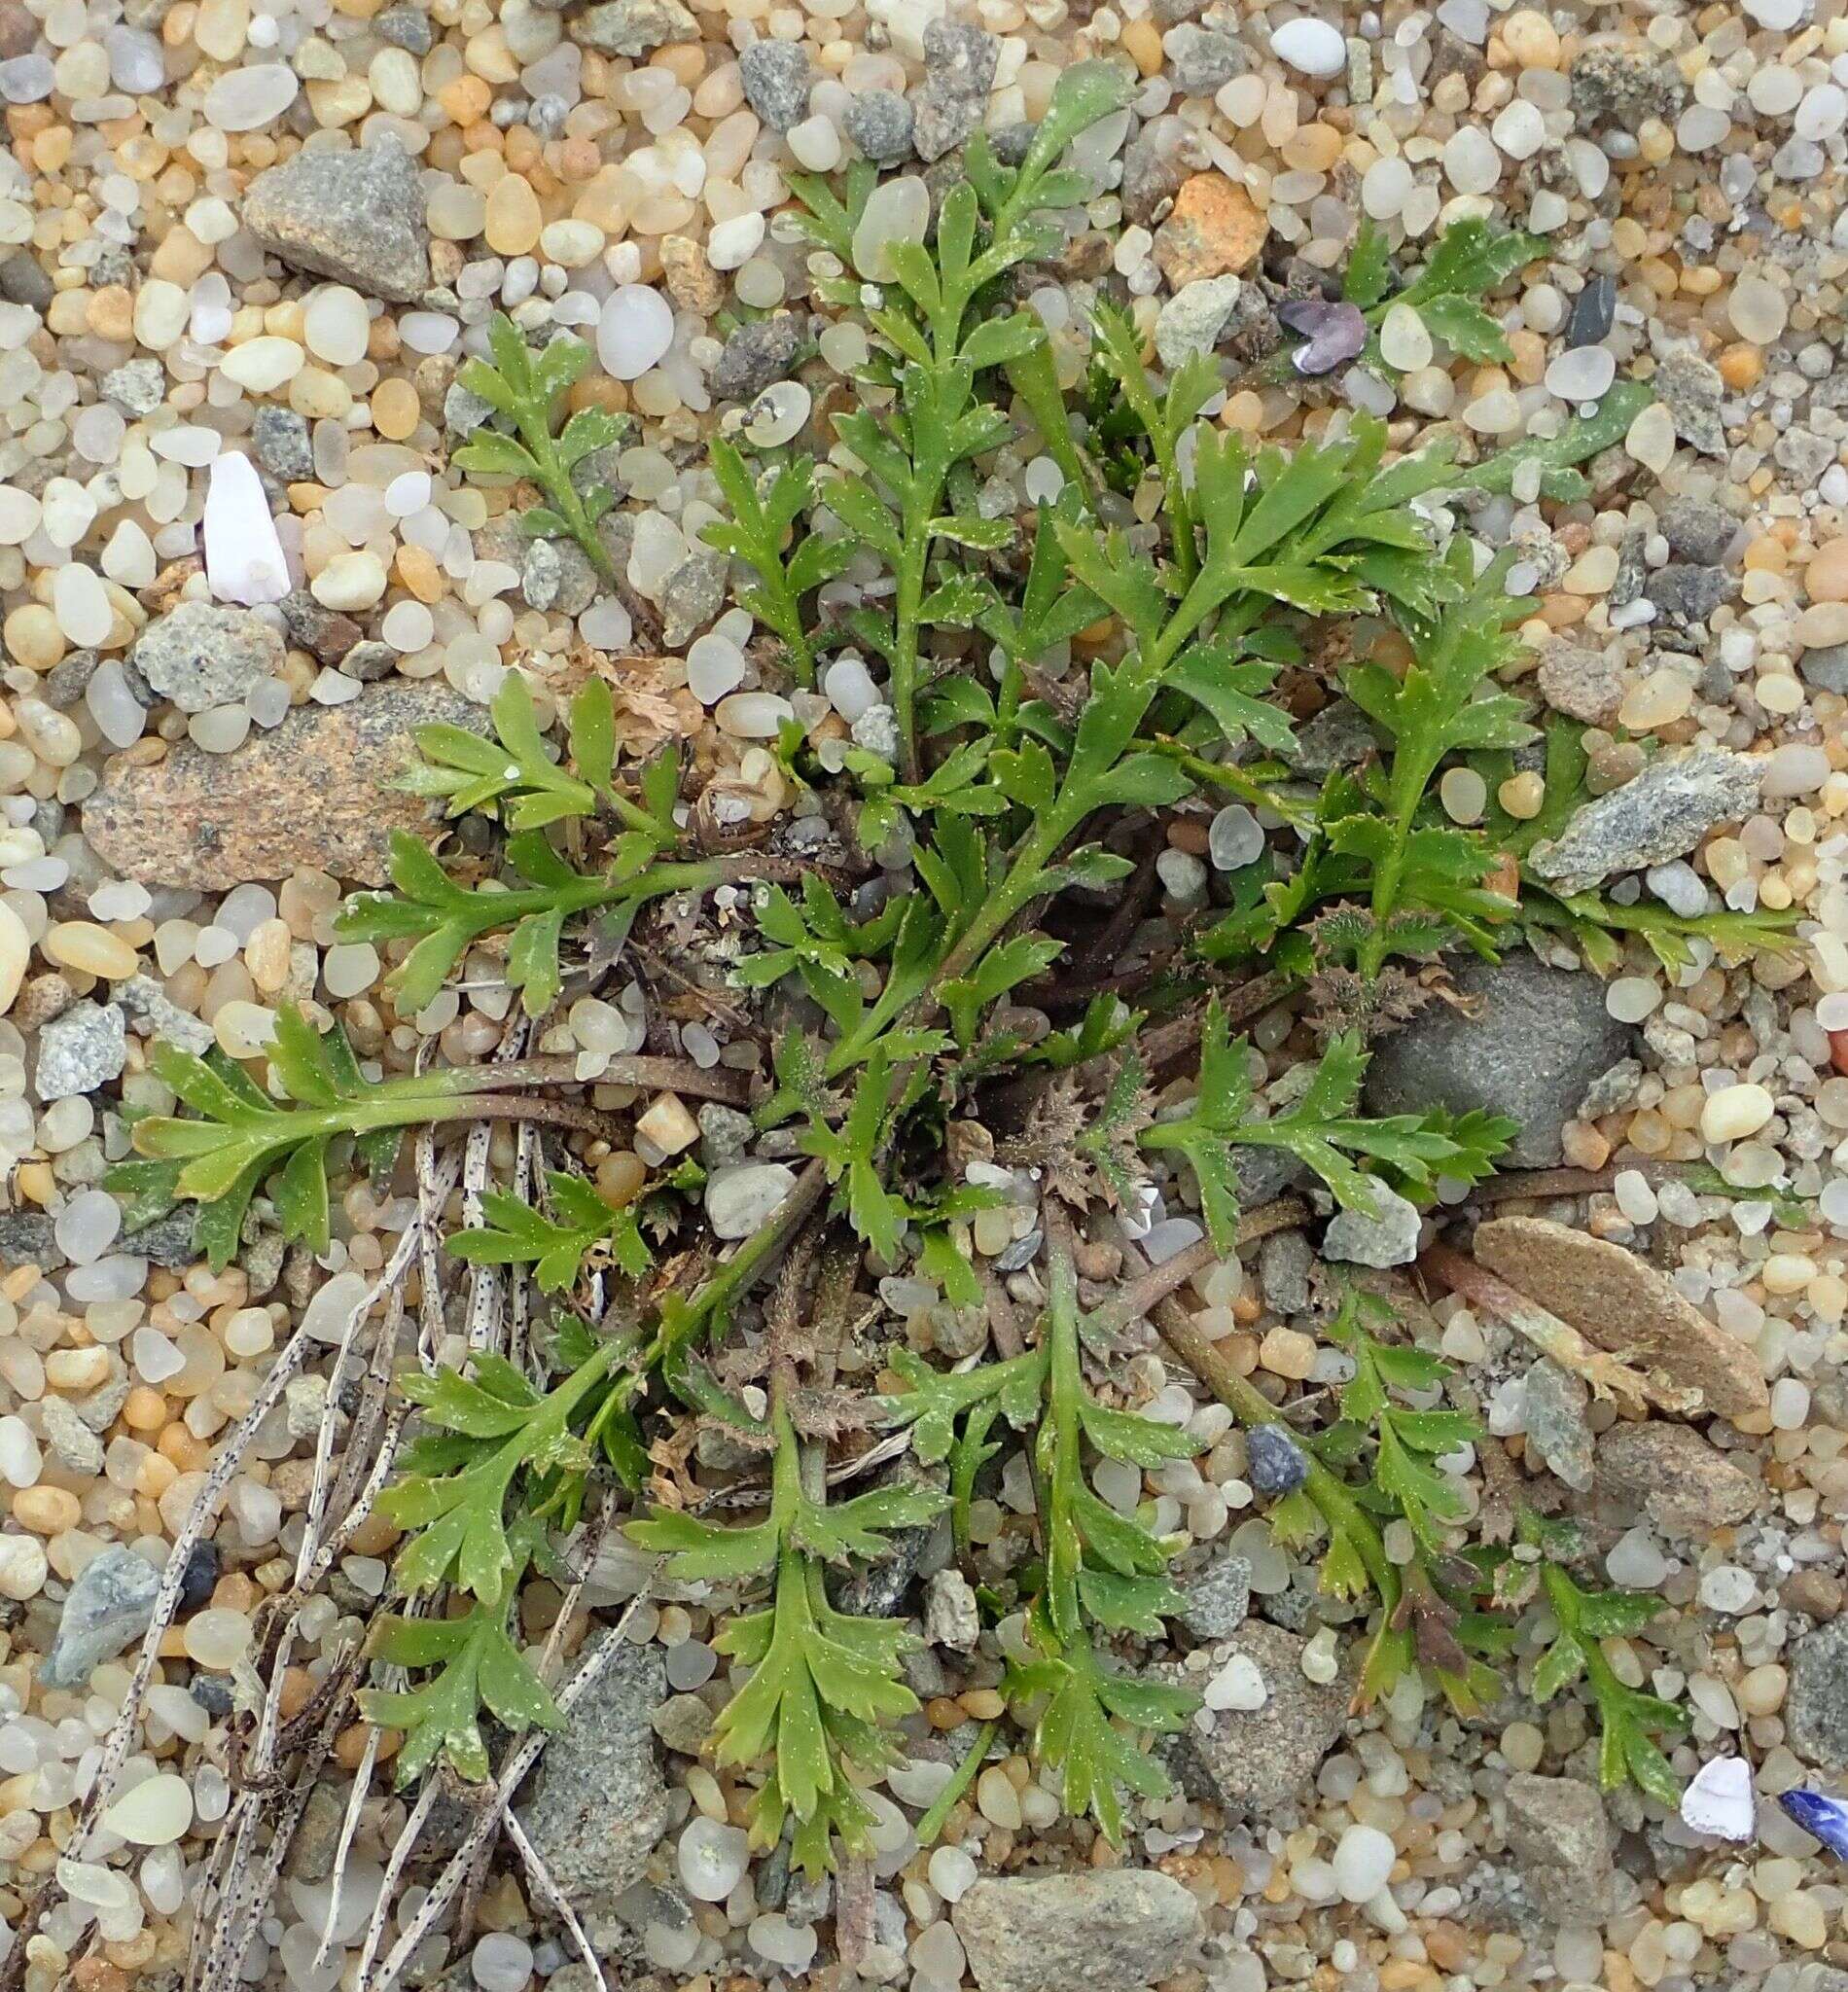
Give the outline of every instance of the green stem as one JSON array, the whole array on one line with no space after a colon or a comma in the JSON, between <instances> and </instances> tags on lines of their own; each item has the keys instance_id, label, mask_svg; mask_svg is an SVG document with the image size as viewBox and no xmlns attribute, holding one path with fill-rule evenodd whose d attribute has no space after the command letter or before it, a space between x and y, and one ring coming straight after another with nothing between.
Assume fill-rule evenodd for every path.
<instances>
[{"instance_id":1,"label":"green stem","mask_svg":"<svg viewBox=\"0 0 1848 1992\"><path fill-rule=\"evenodd\" d=\"M520 435L537 467L548 497L606 587L614 589L619 586L616 571L565 466L559 459L551 428L549 409L527 409L519 417Z\"/></svg>"},{"instance_id":2,"label":"green stem","mask_svg":"<svg viewBox=\"0 0 1848 1992\"><path fill-rule=\"evenodd\" d=\"M1265 808L1304 833L1313 829L1317 820L1313 809L1296 803L1232 765L1209 761L1169 736L1159 736L1146 743L1152 750L1171 760L1199 782L1225 789L1257 808Z\"/></svg>"},{"instance_id":3,"label":"green stem","mask_svg":"<svg viewBox=\"0 0 1848 1992\"><path fill-rule=\"evenodd\" d=\"M1007 364L1004 371L1012 387L1026 406L1049 456L1056 462L1068 484L1075 486L1093 515L1094 476L1071 435L1063 391L1059 385L1049 338L1043 338L1026 357Z\"/></svg>"},{"instance_id":4,"label":"green stem","mask_svg":"<svg viewBox=\"0 0 1848 1992\"><path fill-rule=\"evenodd\" d=\"M981 1726L975 1741L958 1765L951 1778L918 1822L914 1832L919 1848L932 1847L942 1832L950 1813L976 1777L996 1733L997 1724L991 1720Z\"/></svg>"}]
</instances>

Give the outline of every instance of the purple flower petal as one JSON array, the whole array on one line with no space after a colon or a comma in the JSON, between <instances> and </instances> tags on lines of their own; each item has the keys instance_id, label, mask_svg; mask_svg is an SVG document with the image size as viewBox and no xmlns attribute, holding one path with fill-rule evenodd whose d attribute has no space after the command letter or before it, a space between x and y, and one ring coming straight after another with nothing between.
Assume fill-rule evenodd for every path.
<instances>
[{"instance_id":1,"label":"purple flower petal","mask_svg":"<svg viewBox=\"0 0 1848 1992\"><path fill-rule=\"evenodd\" d=\"M1290 300L1277 308L1279 323L1301 336L1304 342L1292 353L1292 363L1298 374L1307 376L1326 374L1357 358L1366 346L1367 325L1361 310L1351 303L1308 298Z\"/></svg>"},{"instance_id":2,"label":"purple flower petal","mask_svg":"<svg viewBox=\"0 0 1848 1992\"><path fill-rule=\"evenodd\" d=\"M1848 1859L1848 1802L1816 1791L1797 1789L1781 1794L1779 1802L1793 1821L1827 1846L1839 1858Z\"/></svg>"}]
</instances>

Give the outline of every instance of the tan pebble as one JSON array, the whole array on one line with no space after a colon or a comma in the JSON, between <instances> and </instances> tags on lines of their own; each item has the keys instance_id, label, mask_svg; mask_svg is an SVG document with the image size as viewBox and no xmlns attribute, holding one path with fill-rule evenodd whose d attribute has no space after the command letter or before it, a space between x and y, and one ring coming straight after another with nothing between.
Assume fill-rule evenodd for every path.
<instances>
[{"instance_id":1,"label":"tan pebble","mask_svg":"<svg viewBox=\"0 0 1848 1992\"><path fill-rule=\"evenodd\" d=\"M698 1123L677 1094L667 1091L660 1093L647 1111L636 1121L636 1132L664 1155L677 1154L689 1147L699 1137Z\"/></svg>"},{"instance_id":2,"label":"tan pebble","mask_svg":"<svg viewBox=\"0 0 1848 1992\"><path fill-rule=\"evenodd\" d=\"M30 960L31 946L28 932L18 915L5 900L0 900L0 1014L5 1014L12 1007L18 994Z\"/></svg>"},{"instance_id":3,"label":"tan pebble","mask_svg":"<svg viewBox=\"0 0 1848 1992\"><path fill-rule=\"evenodd\" d=\"M135 949L105 928L90 921L68 921L50 926L41 944L48 959L59 965L110 980L122 980L136 974L137 960Z\"/></svg>"},{"instance_id":4,"label":"tan pebble","mask_svg":"<svg viewBox=\"0 0 1848 1992\"><path fill-rule=\"evenodd\" d=\"M495 185L487 199L483 232L490 248L500 255L522 255L531 251L537 243L544 220L538 199L530 184L517 174L508 173Z\"/></svg>"},{"instance_id":5,"label":"tan pebble","mask_svg":"<svg viewBox=\"0 0 1848 1992\"><path fill-rule=\"evenodd\" d=\"M1259 1357L1261 1365L1271 1373L1297 1380L1305 1379L1312 1370L1316 1356L1316 1345L1313 1338L1295 1330L1278 1327L1267 1332L1260 1346Z\"/></svg>"},{"instance_id":6,"label":"tan pebble","mask_svg":"<svg viewBox=\"0 0 1848 1992\"><path fill-rule=\"evenodd\" d=\"M1805 569L1804 586L1812 603L1827 603L1848 601L1848 535L1829 542L1813 555Z\"/></svg>"},{"instance_id":7,"label":"tan pebble","mask_svg":"<svg viewBox=\"0 0 1848 1992\"><path fill-rule=\"evenodd\" d=\"M19 1490L13 1499L13 1514L21 1526L37 1535L55 1536L75 1527L81 1519L82 1512L77 1496L62 1488L41 1485Z\"/></svg>"}]
</instances>

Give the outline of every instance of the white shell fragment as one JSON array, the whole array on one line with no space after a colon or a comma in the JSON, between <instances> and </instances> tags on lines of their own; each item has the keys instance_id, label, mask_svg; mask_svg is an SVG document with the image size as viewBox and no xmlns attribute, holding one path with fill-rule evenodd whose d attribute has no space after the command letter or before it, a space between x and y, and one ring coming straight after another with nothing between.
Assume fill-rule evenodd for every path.
<instances>
[{"instance_id":1,"label":"white shell fragment","mask_svg":"<svg viewBox=\"0 0 1848 1992\"><path fill-rule=\"evenodd\" d=\"M1751 1841L1756 1833L1756 1800L1751 1764L1741 1757L1724 1757L1705 1762L1683 1794L1680 1810L1682 1821L1690 1831L1733 1842Z\"/></svg>"},{"instance_id":2,"label":"white shell fragment","mask_svg":"<svg viewBox=\"0 0 1848 1992\"><path fill-rule=\"evenodd\" d=\"M248 456L227 450L212 460L203 519L203 535L208 583L215 599L250 607L280 601L291 589L287 564L259 477Z\"/></svg>"}]
</instances>

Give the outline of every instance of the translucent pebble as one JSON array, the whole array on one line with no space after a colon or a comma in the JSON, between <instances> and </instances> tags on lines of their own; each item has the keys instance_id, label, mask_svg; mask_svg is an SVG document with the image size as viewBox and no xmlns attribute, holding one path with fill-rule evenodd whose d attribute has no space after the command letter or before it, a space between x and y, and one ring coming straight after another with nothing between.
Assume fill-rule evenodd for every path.
<instances>
[{"instance_id":1,"label":"translucent pebble","mask_svg":"<svg viewBox=\"0 0 1848 1992\"><path fill-rule=\"evenodd\" d=\"M1609 1014L1620 1022L1639 1023L1653 1014L1662 1001L1664 992L1659 982L1650 976L1626 976L1616 978L1605 990L1605 1006Z\"/></svg>"},{"instance_id":2,"label":"translucent pebble","mask_svg":"<svg viewBox=\"0 0 1848 1992\"><path fill-rule=\"evenodd\" d=\"M30 1428L18 1416L9 1414L0 1418L0 1478L15 1488L32 1487L38 1483L43 1464L42 1450Z\"/></svg>"},{"instance_id":3,"label":"translucent pebble","mask_svg":"<svg viewBox=\"0 0 1848 1992\"><path fill-rule=\"evenodd\" d=\"M194 1820L194 1797L187 1780L171 1772L162 1772L145 1780L109 1806L102 1815L101 1826L132 1845L154 1847L170 1845L183 1837Z\"/></svg>"},{"instance_id":4,"label":"translucent pebble","mask_svg":"<svg viewBox=\"0 0 1848 1992\"><path fill-rule=\"evenodd\" d=\"M1220 809L1212 820L1208 834L1209 856L1214 869L1224 872L1241 870L1256 862L1265 847L1264 833L1250 809L1240 802Z\"/></svg>"},{"instance_id":5,"label":"translucent pebble","mask_svg":"<svg viewBox=\"0 0 1848 1992\"><path fill-rule=\"evenodd\" d=\"M249 1648L251 1632L250 1621L244 1614L228 1609L214 1608L195 1614L181 1630L186 1655L199 1665L227 1671L244 1656Z\"/></svg>"},{"instance_id":6,"label":"translucent pebble","mask_svg":"<svg viewBox=\"0 0 1848 1992\"><path fill-rule=\"evenodd\" d=\"M688 685L694 696L707 706L715 705L743 683L746 659L737 646L717 633L708 633L694 640L687 655Z\"/></svg>"},{"instance_id":7,"label":"translucent pebble","mask_svg":"<svg viewBox=\"0 0 1848 1992\"><path fill-rule=\"evenodd\" d=\"M852 240L854 262L862 275L874 282L889 282L896 275L887 253L887 244L898 241L922 241L930 222L931 198L925 180L912 174L881 182L868 199Z\"/></svg>"},{"instance_id":8,"label":"translucent pebble","mask_svg":"<svg viewBox=\"0 0 1848 1992\"><path fill-rule=\"evenodd\" d=\"M481 1992L523 1992L532 1974L534 1963L533 1948L522 1938L506 1931L489 1931L477 1940L470 1959L471 1975Z\"/></svg>"},{"instance_id":9,"label":"translucent pebble","mask_svg":"<svg viewBox=\"0 0 1848 1992\"><path fill-rule=\"evenodd\" d=\"M1371 1825L1356 1824L1346 1829L1336 1845L1332 1860L1334 1882L1344 1900L1354 1903L1368 1902L1384 1887L1398 1854L1391 1835Z\"/></svg>"},{"instance_id":10,"label":"translucent pebble","mask_svg":"<svg viewBox=\"0 0 1848 1992\"><path fill-rule=\"evenodd\" d=\"M136 1330L130 1344L130 1354L137 1375L149 1384L158 1384L178 1373L185 1368L185 1359L173 1342L151 1327L144 1326Z\"/></svg>"},{"instance_id":11,"label":"translucent pebble","mask_svg":"<svg viewBox=\"0 0 1848 1992\"><path fill-rule=\"evenodd\" d=\"M683 1883L695 1901L723 1902L745 1873L748 1866L748 1838L744 1832L700 1815L692 1820L682 1833L676 1850L677 1868Z\"/></svg>"},{"instance_id":12,"label":"translucent pebble","mask_svg":"<svg viewBox=\"0 0 1848 1992\"><path fill-rule=\"evenodd\" d=\"M807 421L812 406L811 392L801 382L791 380L776 383L766 389L753 406L744 433L761 447L775 447L792 441Z\"/></svg>"},{"instance_id":13,"label":"translucent pebble","mask_svg":"<svg viewBox=\"0 0 1848 1992\"><path fill-rule=\"evenodd\" d=\"M607 372L622 380L634 380L658 364L672 346L674 331L673 311L665 299L650 286L628 283L617 289L605 302L598 323L596 338L597 354Z\"/></svg>"},{"instance_id":14,"label":"translucent pebble","mask_svg":"<svg viewBox=\"0 0 1848 1992\"><path fill-rule=\"evenodd\" d=\"M762 213L751 211L733 217L713 229L708 240L707 256L713 269L724 272L737 269L755 254L764 237L765 222Z\"/></svg>"},{"instance_id":15,"label":"translucent pebble","mask_svg":"<svg viewBox=\"0 0 1848 1992\"><path fill-rule=\"evenodd\" d=\"M1613 1547L1606 1559L1606 1570L1613 1583L1624 1588L1654 1589L1668 1574L1670 1566L1646 1529L1639 1527L1627 1531Z\"/></svg>"},{"instance_id":16,"label":"translucent pebble","mask_svg":"<svg viewBox=\"0 0 1848 1992\"><path fill-rule=\"evenodd\" d=\"M369 1284L363 1275L353 1270L337 1274L317 1290L303 1312L301 1326L309 1336L333 1343L340 1340L355 1310L368 1298Z\"/></svg>"},{"instance_id":17,"label":"translucent pebble","mask_svg":"<svg viewBox=\"0 0 1848 1992\"><path fill-rule=\"evenodd\" d=\"M748 1937L751 1947L771 1964L796 1973L804 1973L813 1959L819 1943L818 1936L812 1925L794 1925L781 1912L758 1916L750 1925Z\"/></svg>"},{"instance_id":18,"label":"translucent pebble","mask_svg":"<svg viewBox=\"0 0 1848 1992\"><path fill-rule=\"evenodd\" d=\"M205 93L201 108L209 124L223 131L248 131L275 122L293 102L302 85L295 71L283 62L230 69L218 77Z\"/></svg>"},{"instance_id":19,"label":"translucent pebble","mask_svg":"<svg viewBox=\"0 0 1848 1992\"><path fill-rule=\"evenodd\" d=\"M967 1966L966 1951L952 1925L947 1920L939 1920L926 1927L911 1945L909 1954L919 1981L927 1981L934 1986L954 1987L962 1985Z\"/></svg>"},{"instance_id":20,"label":"translucent pebble","mask_svg":"<svg viewBox=\"0 0 1848 1992\"><path fill-rule=\"evenodd\" d=\"M1443 145L1442 158L1445 175L1458 193L1468 195L1487 194L1497 185L1503 168L1503 160L1488 133L1474 123L1461 125Z\"/></svg>"},{"instance_id":21,"label":"translucent pebble","mask_svg":"<svg viewBox=\"0 0 1848 1992\"><path fill-rule=\"evenodd\" d=\"M1390 307L1382 320L1379 337L1381 356L1391 366L1403 372L1416 372L1431 364L1434 350L1432 338L1418 312L1410 305L1401 302Z\"/></svg>"},{"instance_id":22,"label":"translucent pebble","mask_svg":"<svg viewBox=\"0 0 1848 1992\"><path fill-rule=\"evenodd\" d=\"M121 1228L122 1207L114 1196L100 1190L88 1190L75 1195L56 1218L54 1233L58 1246L73 1263L87 1264L101 1257L111 1246Z\"/></svg>"},{"instance_id":23,"label":"translucent pebble","mask_svg":"<svg viewBox=\"0 0 1848 1992\"><path fill-rule=\"evenodd\" d=\"M1252 1712L1264 1708L1268 1699L1268 1688L1257 1661L1249 1654L1235 1652L1206 1684L1202 1696L1206 1709Z\"/></svg>"},{"instance_id":24,"label":"translucent pebble","mask_svg":"<svg viewBox=\"0 0 1848 1992\"><path fill-rule=\"evenodd\" d=\"M107 641L116 617L102 581L93 570L80 562L72 562L56 570L53 580L53 607L60 631L73 646L90 648Z\"/></svg>"},{"instance_id":25,"label":"translucent pebble","mask_svg":"<svg viewBox=\"0 0 1848 1992\"><path fill-rule=\"evenodd\" d=\"M880 700L880 694L864 662L858 656L848 653L835 659L824 673L823 688L835 710L850 726Z\"/></svg>"},{"instance_id":26,"label":"translucent pebble","mask_svg":"<svg viewBox=\"0 0 1848 1992\"><path fill-rule=\"evenodd\" d=\"M666 1657L666 1672L669 1685L679 1691L690 1691L704 1685L716 1671L717 1657L711 1647L698 1640L689 1639L671 1648Z\"/></svg>"},{"instance_id":27,"label":"translucent pebble","mask_svg":"<svg viewBox=\"0 0 1848 1992\"><path fill-rule=\"evenodd\" d=\"M978 1877L978 1869L973 1858L959 1846L941 1845L933 1852L927 1868L931 1885L946 1903L958 1902Z\"/></svg>"},{"instance_id":28,"label":"translucent pebble","mask_svg":"<svg viewBox=\"0 0 1848 1992\"><path fill-rule=\"evenodd\" d=\"M336 368L352 365L365 357L369 342L370 319L366 302L359 293L343 285L332 284L321 287L309 299L302 314L303 336L309 352Z\"/></svg>"},{"instance_id":29,"label":"translucent pebble","mask_svg":"<svg viewBox=\"0 0 1848 1992\"><path fill-rule=\"evenodd\" d=\"M1550 392L1569 402L1580 403L1600 399L1613 384L1616 374L1616 356L1604 345L1586 345L1570 349L1555 358L1546 369L1546 385Z\"/></svg>"}]
</instances>

